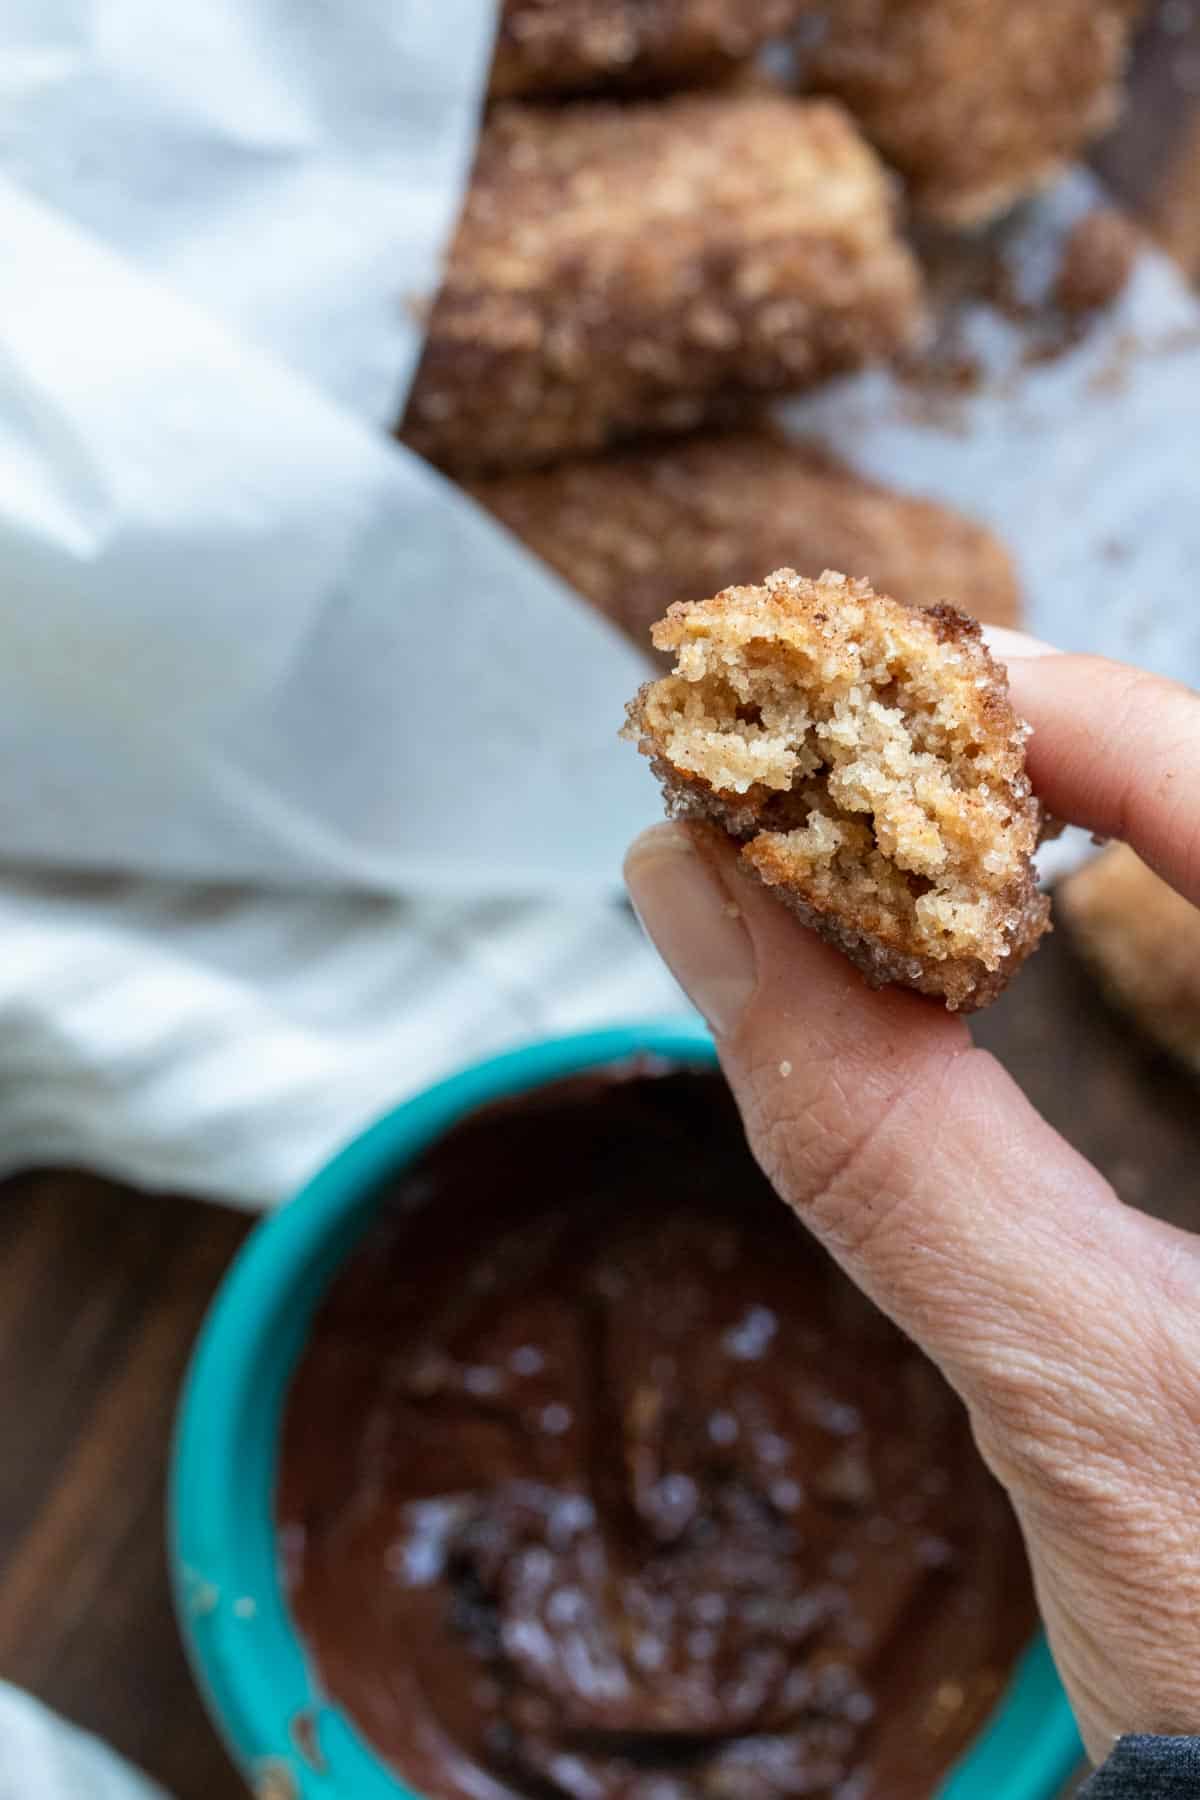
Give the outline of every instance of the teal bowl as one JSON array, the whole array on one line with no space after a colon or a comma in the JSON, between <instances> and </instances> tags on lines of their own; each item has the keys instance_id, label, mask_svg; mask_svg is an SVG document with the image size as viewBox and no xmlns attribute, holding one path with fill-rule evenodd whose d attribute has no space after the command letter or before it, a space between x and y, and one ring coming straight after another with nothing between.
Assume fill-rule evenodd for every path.
<instances>
[{"instance_id":1,"label":"teal bowl","mask_svg":"<svg viewBox=\"0 0 1200 1800\"><path fill-rule=\"evenodd\" d=\"M285 1397L315 1310L336 1270L368 1225L381 1187L461 1117L484 1103L643 1053L701 1066L716 1063L712 1043L699 1025L674 1021L636 1024L537 1043L468 1068L394 1109L345 1148L284 1209L260 1223L230 1271L202 1329L183 1392L176 1430L169 1503L172 1575L178 1618L198 1682L224 1740L261 1800L420 1800L376 1755L346 1717L323 1697L290 1619L279 1573L273 1517L275 1466ZM936 1800L1052 1800L1082 1754L1072 1718L1044 1641L1032 1643L989 1723L944 1783Z\"/></svg>"}]
</instances>

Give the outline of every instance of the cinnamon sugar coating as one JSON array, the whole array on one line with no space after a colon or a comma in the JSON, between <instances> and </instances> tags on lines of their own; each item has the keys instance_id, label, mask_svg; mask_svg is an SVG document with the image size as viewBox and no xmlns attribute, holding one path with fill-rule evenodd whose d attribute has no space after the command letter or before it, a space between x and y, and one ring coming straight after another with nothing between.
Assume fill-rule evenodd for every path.
<instances>
[{"instance_id":1,"label":"cinnamon sugar coating","mask_svg":"<svg viewBox=\"0 0 1200 1800\"><path fill-rule=\"evenodd\" d=\"M951 1010L972 1011L994 1000L1049 926L1049 903L1038 890L1032 860L1042 821L1025 769L1026 727L1013 715L1003 671L985 650L977 623L947 607L922 610L877 593L866 583L828 571L813 582L785 568L758 587L731 587L708 601L673 606L653 632L656 647L675 653L675 673L645 685L631 705L625 732L651 760L673 814L714 821L740 846L740 860L806 922L845 953L873 986L895 983L938 997Z\"/></svg>"},{"instance_id":2,"label":"cinnamon sugar coating","mask_svg":"<svg viewBox=\"0 0 1200 1800\"><path fill-rule=\"evenodd\" d=\"M730 586L746 571L789 566L812 573L831 567L862 570L877 589L918 605L952 598L956 607L987 623L1016 627L1021 619L1020 586L1004 545L986 528L939 503L901 494L860 476L823 451L766 428L662 440L539 470L467 481L468 491L612 621L645 647L651 626L673 603Z\"/></svg>"},{"instance_id":3,"label":"cinnamon sugar coating","mask_svg":"<svg viewBox=\"0 0 1200 1800\"><path fill-rule=\"evenodd\" d=\"M497 98L571 94L610 88L681 87L719 79L756 52L770 39L788 31L806 9L806 0L503 0L490 81L490 93Z\"/></svg>"},{"instance_id":4,"label":"cinnamon sugar coating","mask_svg":"<svg viewBox=\"0 0 1200 1800\"><path fill-rule=\"evenodd\" d=\"M458 471L535 465L642 433L682 431L724 412L735 397L798 387L908 346L921 327L921 287L916 263L895 229L892 180L840 106L767 92L737 91L630 104L580 103L563 109L498 106L484 127L469 193L436 302L402 431L405 442L434 461Z\"/></svg>"}]
</instances>

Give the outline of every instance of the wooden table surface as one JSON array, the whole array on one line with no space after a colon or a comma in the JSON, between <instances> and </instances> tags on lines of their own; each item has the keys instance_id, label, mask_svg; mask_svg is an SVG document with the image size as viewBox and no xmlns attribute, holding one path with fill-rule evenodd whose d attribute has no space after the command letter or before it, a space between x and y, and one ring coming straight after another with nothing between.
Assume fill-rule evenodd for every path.
<instances>
[{"instance_id":1,"label":"wooden table surface","mask_svg":"<svg viewBox=\"0 0 1200 1800\"><path fill-rule=\"evenodd\" d=\"M163 1484L171 1418L182 1370L203 1311L249 1224L240 1214L174 1197L146 1196L78 1172L34 1172L0 1184L0 1411L5 1433L0 1469L0 1676L21 1684L128 1755L181 1800L237 1800L245 1794L195 1697L171 1616L163 1546ZM1134 1042L1103 1005L1060 933L1039 953L1012 992L979 1021L977 1031L1065 1135L1096 1160L1126 1199L1200 1228L1194 1087L1161 1058ZM1196 279L1200 274L1200 3L1164 0L1138 44L1131 112L1095 160L1111 186Z\"/></svg>"}]
</instances>

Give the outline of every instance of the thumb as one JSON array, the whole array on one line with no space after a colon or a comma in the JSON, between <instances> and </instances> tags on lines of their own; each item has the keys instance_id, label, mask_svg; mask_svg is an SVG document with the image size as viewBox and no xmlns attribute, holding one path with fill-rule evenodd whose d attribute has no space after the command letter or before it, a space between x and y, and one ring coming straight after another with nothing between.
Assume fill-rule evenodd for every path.
<instances>
[{"instance_id":1,"label":"thumb","mask_svg":"<svg viewBox=\"0 0 1200 1800\"><path fill-rule=\"evenodd\" d=\"M730 844L711 829L664 825L642 835L627 859L627 881L647 931L711 1025L756 1157L780 1192L859 1285L940 1365L967 1404L981 1451L1016 1503L1055 1656L1090 1751L1101 1757L1118 1731L1194 1731L1198 1696L1188 1644L1200 1595L1194 1423L1200 1412L1200 1346L1195 1324L1200 1287L1195 1240L1123 1206L1097 1173L1043 1122L994 1059L973 1047L965 1025L928 1000L898 989L870 992L846 960L802 928L738 866Z\"/></svg>"},{"instance_id":2,"label":"thumb","mask_svg":"<svg viewBox=\"0 0 1200 1800\"><path fill-rule=\"evenodd\" d=\"M871 992L846 960L803 928L738 865L730 844L708 827L672 825L653 827L632 846L625 873L639 915L675 975L713 1027L722 1064L742 1112L752 1150L779 1192L861 1287L940 1364L977 1414L983 1440L998 1438L995 1459L1046 1459L1054 1446L1023 1442L1016 1425L1048 1391L1077 1394L1082 1364L1094 1406L1127 1383L1133 1334L1143 1329L1136 1289L1153 1286L1157 1267L1180 1235L1127 1210L1100 1176L1043 1121L992 1056L974 1047L964 1023L922 997L895 988Z\"/></svg>"}]
</instances>

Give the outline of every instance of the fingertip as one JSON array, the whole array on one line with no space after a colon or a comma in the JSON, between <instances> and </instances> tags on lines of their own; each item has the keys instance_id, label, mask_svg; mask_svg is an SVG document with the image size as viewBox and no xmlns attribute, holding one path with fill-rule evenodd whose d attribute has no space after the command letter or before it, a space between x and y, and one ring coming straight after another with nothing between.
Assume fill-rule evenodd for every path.
<instances>
[{"instance_id":1,"label":"fingertip","mask_svg":"<svg viewBox=\"0 0 1200 1800\"><path fill-rule=\"evenodd\" d=\"M639 922L678 982L719 1038L735 1031L754 993L757 977L754 946L742 918L742 909L732 897L726 873L718 864L716 844L705 844L703 833L682 824L666 822L642 832L630 848L625 861L625 878Z\"/></svg>"},{"instance_id":2,"label":"fingertip","mask_svg":"<svg viewBox=\"0 0 1200 1800\"><path fill-rule=\"evenodd\" d=\"M692 847L686 828L678 822L664 819L644 828L631 842L626 852L623 864L623 874L627 884L631 885L631 876L636 880L640 867L662 855L687 854Z\"/></svg>"},{"instance_id":3,"label":"fingertip","mask_svg":"<svg viewBox=\"0 0 1200 1800\"><path fill-rule=\"evenodd\" d=\"M984 624L982 632L984 642L995 657L1005 664L1016 661L1027 661L1064 654L1057 647L1017 629Z\"/></svg>"},{"instance_id":4,"label":"fingertip","mask_svg":"<svg viewBox=\"0 0 1200 1800\"><path fill-rule=\"evenodd\" d=\"M1098 656L1063 654L1056 657L1015 660L1009 670L1014 709L1033 727L1025 758L1034 789L1050 815L1104 837L1121 839L1185 897L1200 903L1200 835L1194 826L1200 787L1200 696L1176 681Z\"/></svg>"}]
</instances>

